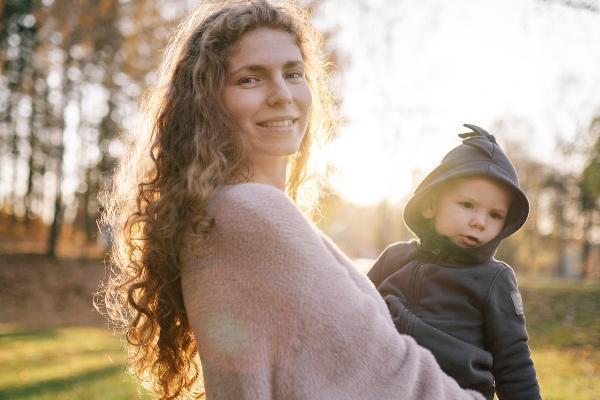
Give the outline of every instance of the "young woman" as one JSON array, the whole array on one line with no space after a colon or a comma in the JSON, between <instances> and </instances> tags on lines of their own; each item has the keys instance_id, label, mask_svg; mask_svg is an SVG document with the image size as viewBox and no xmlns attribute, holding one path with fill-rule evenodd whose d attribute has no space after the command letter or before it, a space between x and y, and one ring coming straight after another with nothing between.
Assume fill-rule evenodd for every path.
<instances>
[{"instance_id":1,"label":"young woman","mask_svg":"<svg viewBox=\"0 0 600 400\"><path fill-rule=\"evenodd\" d=\"M113 185L105 200L107 220L113 228L112 275L103 290L105 305L112 320L122 324L130 347L132 371L162 399L193 397L205 390L207 399L478 399L478 394L464 391L440 370L431 354L408 337L397 334L385 304L371 284L325 236L305 218L296 204L306 183L310 145L330 130L332 108L318 35L311 30L305 13L289 4L275 5L266 0L231 1L202 7L181 26L167 51L159 83L145 100L150 136L139 135L124 155Z\"/></svg>"}]
</instances>

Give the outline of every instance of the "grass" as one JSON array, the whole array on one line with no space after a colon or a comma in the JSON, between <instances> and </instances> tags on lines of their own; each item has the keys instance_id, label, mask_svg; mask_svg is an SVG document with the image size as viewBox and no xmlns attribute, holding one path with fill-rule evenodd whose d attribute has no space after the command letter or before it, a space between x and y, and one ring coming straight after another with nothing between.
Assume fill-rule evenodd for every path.
<instances>
[{"instance_id":1,"label":"grass","mask_svg":"<svg viewBox=\"0 0 600 400\"><path fill-rule=\"evenodd\" d=\"M41 330L28 330L9 325L0 325L0 400L40 400L153 399L149 394L141 391L132 378L125 373L125 357L118 339L101 329L76 327ZM599 398L600 380L594 378L600 375L600 318L596 310L600 300L600 284L561 283L522 280L521 285L525 306L532 353L544 400L590 400Z\"/></svg>"},{"instance_id":2,"label":"grass","mask_svg":"<svg viewBox=\"0 0 600 400\"><path fill-rule=\"evenodd\" d=\"M558 281L545 281L539 280L525 280L520 284L525 307L532 354L544 400L590 400L600 398L600 382L596 377L600 376L600 316L597 310L600 303L600 284Z\"/></svg>"},{"instance_id":3,"label":"grass","mask_svg":"<svg viewBox=\"0 0 600 400\"><path fill-rule=\"evenodd\" d=\"M594 400L599 398L600 390L600 384L596 378L600 372L600 351L596 349L558 348L543 347L543 348L532 348L532 354L544 400Z\"/></svg>"},{"instance_id":4,"label":"grass","mask_svg":"<svg viewBox=\"0 0 600 400\"><path fill-rule=\"evenodd\" d=\"M537 347L563 347L570 348L591 347L600 350L600 316L597 310L600 303L600 283L585 283L554 281L526 281L521 286L531 344Z\"/></svg>"},{"instance_id":5,"label":"grass","mask_svg":"<svg viewBox=\"0 0 600 400\"><path fill-rule=\"evenodd\" d=\"M113 399L151 399L151 396L138 394L139 389L133 379L125 373L124 353L118 340L103 330L95 328L68 328L41 330L23 330L7 325L1 325L0 333L0 400L47 400L54 399L67 400L84 399L88 400Z\"/></svg>"}]
</instances>

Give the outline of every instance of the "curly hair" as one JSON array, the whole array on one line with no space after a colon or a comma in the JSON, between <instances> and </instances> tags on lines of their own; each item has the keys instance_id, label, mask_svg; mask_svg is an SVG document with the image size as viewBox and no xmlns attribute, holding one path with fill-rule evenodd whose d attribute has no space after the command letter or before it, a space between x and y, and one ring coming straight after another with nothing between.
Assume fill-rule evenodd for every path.
<instances>
[{"instance_id":1,"label":"curly hair","mask_svg":"<svg viewBox=\"0 0 600 400\"><path fill-rule=\"evenodd\" d=\"M327 64L320 37L310 26L308 13L292 3L274 4L266 0L216 2L201 6L178 27L166 50L158 81L144 96L139 127L130 138L110 186L102 193L103 223L110 227L112 238L108 277L101 287L96 300L97 306L126 338L131 373L162 400L200 396L202 386L201 369L195 340L188 323L181 290L179 253L184 231L191 229L199 244L215 223L207 213L207 204L217 190L225 184L252 180L252 169L246 162L244 144L232 132L233 123L223 103L222 97L229 55L245 33L261 27L279 29L290 33L295 38L306 66L306 79L313 96L308 128L297 153L289 157L286 192L297 203L313 205L304 194L312 184L309 154L314 144L328 137L333 128L333 99L329 90Z\"/></svg>"}]
</instances>

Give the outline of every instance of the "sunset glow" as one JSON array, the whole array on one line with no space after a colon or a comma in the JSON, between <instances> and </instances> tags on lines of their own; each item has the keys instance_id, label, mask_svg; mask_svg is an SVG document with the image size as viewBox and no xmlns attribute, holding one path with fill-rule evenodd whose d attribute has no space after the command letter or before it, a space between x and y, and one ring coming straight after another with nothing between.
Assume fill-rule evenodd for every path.
<instances>
[{"instance_id":1,"label":"sunset glow","mask_svg":"<svg viewBox=\"0 0 600 400\"><path fill-rule=\"evenodd\" d=\"M577 133L585 129L600 105L600 14L558 3L535 1L454 1L451 6L441 0L420 2L372 1L367 4L339 0L326 3L317 22L325 29L338 29L331 42L342 62L335 86L343 104L342 113L349 122L342 127L328 154L337 172L332 178L332 185L348 200L360 204L374 204L382 200L395 202L408 194L424 173L437 164L445 152L459 143L457 134L466 130L461 124L470 123L484 127L496 135L499 143L516 142L533 158L561 163L561 168L579 168L579 160L564 160L556 150L557 141L575 141ZM500 122L505 128L496 131Z\"/></svg>"}]
</instances>

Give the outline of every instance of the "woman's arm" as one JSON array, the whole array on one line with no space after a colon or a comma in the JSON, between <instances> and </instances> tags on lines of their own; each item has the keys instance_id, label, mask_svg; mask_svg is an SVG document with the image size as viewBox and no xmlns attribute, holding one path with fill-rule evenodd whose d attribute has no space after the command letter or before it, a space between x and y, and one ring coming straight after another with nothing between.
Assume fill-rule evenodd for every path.
<instances>
[{"instance_id":1,"label":"woman's arm","mask_svg":"<svg viewBox=\"0 0 600 400\"><path fill-rule=\"evenodd\" d=\"M389 315L382 312L381 299L373 287L369 293L360 288L325 245L321 237L283 193L263 185L244 184L220 194L213 209L216 220L215 229L202 247L208 249L202 258L186 254L182 276L185 300L190 322L196 336L202 361L208 399L426 399L480 399L479 394L464 391L440 369L430 352L417 345L410 337L397 335Z\"/></svg>"}]
</instances>

